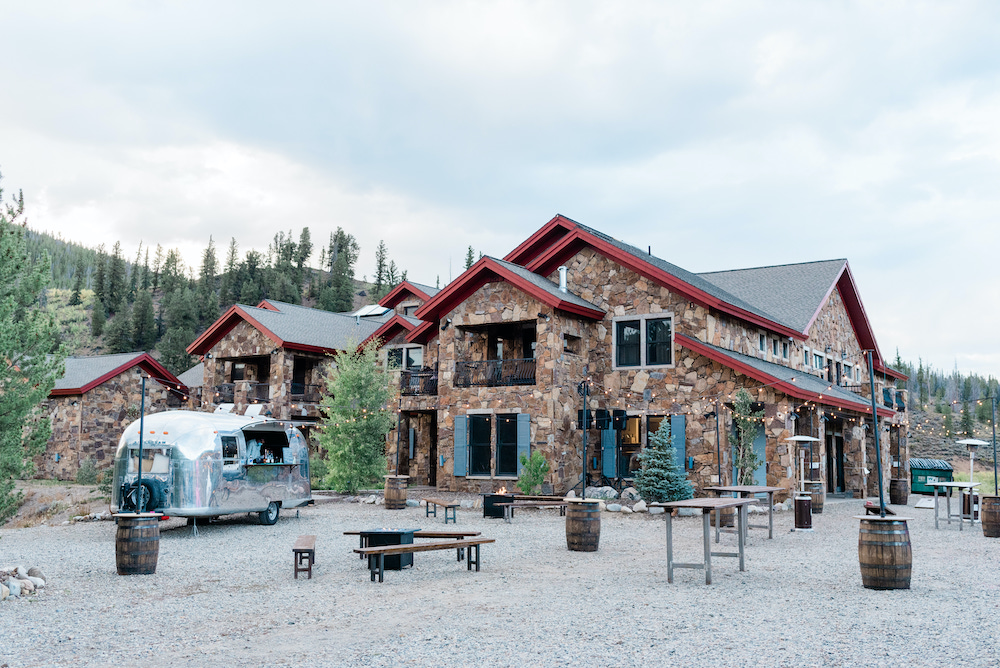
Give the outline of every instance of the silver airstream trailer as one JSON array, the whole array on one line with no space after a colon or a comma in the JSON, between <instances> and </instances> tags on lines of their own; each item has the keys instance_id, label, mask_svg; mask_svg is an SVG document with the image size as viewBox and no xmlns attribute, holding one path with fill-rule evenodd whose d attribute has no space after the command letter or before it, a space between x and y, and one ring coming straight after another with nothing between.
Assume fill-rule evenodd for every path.
<instances>
[{"instance_id":1,"label":"silver airstream trailer","mask_svg":"<svg viewBox=\"0 0 1000 668\"><path fill-rule=\"evenodd\" d=\"M294 508L307 504L311 499L307 446L302 434L287 422L267 418L187 411L167 411L146 416L143 420L141 488L138 484L140 420L130 423L121 437L114 461L114 504L121 511L135 511L141 493L145 510L155 510L171 516L198 518L245 512L258 512L262 524L272 525L278 520L279 508Z\"/></svg>"}]
</instances>

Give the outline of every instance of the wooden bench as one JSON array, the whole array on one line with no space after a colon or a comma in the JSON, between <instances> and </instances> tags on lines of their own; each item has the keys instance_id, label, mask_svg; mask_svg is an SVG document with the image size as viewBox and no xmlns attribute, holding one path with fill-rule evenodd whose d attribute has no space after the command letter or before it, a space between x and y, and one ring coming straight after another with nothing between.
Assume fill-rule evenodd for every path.
<instances>
[{"instance_id":1,"label":"wooden bench","mask_svg":"<svg viewBox=\"0 0 1000 668\"><path fill-rule=\"evenodd\" d=\"M311 579L313 566L315 561L315 549L316 535L300 535L292 547L293 555L294 576L296 580L300 571L308 573L308 579Z\"/></svg>"},{"instance_id":2,"label":"wooden bench","mask_svg":"<svg viewBox=\"0 0 1000 668\"><path fill-rule=\"evenodd\" d=\"M438 506L443 507L445 512L444 523L447 524L449 520L453 523L457 523L456 516L456 510L460 505L460 501L447 501L435 498L424 498L421 500L425 502L425 518L432 515L436 518ZM433 506L433 513L430 507Z\"/></svg>"},{"instance_id":3,"label":"wooden bench","mask_svg":"<svg viewBox=\"0 0 1000 668\"><path fill-rule=\"evenodd\" d=\"M480 569L480 545L495 542L495 539L481 538L464 538L454 541L446 541L427 543L357 548L354 551L368 558L371 582L375 582L377 573L379 583L383 582L384 568L384 556L389 555L397 555L420 552L461 548L467 552L467 569L471 571L474 564L477 573Z\"/></svg>"},{"instance_id":4,"label":"wooden bench","mask_svg":"<svg viewBox=\"0 0 1000 668\"><path fill-rule=\"evenodd\" d=\"M478 531L454 530L419 530L414 532L414 538L447 538L459 540L465 538L478 536L482 533ZM362 531L358 530L344 531L342 535L360 535L359 544L360 549L368 546ZM460 547L456 549L458 562L462 560L465 552L464 548ZM365 555L361 554L360 559L365 559Z\"/></svg>"},{"instance_id":5,"label":"wooden bench","mask_svg":"<svg viewBox=\"0 0 1000 668\"><path fill-rule=\"evenodd\" d=\"M502 507L504 512L504 519L507 524L511 522L513 508L545 508L558 507L560 511L560 516L565 516L568 502L564 501L520 501L516 500L511 502L503 502L494 504L495 506Z\"/></svg>"}]
</instances>

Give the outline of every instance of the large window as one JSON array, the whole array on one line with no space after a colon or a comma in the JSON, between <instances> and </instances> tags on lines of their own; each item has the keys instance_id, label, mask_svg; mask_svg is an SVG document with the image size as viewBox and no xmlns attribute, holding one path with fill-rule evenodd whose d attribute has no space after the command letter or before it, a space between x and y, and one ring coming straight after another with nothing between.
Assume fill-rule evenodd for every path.
<instances>
[{"instance_id":1,"label":"large window","mask_svg":"<svg viewBox=\"0 0 1000 668\"><path fill-rule=\"evenodd\" d=\"M517 476L517 431L516 414L497 416L497 457L496 476Z\"/></svg>"},{"instance_id":2,"label":"large window","mask_svg":"<svg viewBox=\"0 0 1000 668\"><path fill-rule=\"evenodd\" d=\"M389 365L393 368L406 370L420 368L423 364L423 349L420 347L396 347L387 350L387 358Z\"/></svg>"},{"instance_id":3,"label":"large window","mask_svg":"<svg viewBox=\"0 0 1000 668\"><path fill-rule=\"evenodd\" d=\"M633 367L668 366L673 364L672 353L672 317L658 315L621 319L614 322L615 367Z\"/></svg>"},{"instance_id":4,"label":"large window","mask_svg":"<svg viewBox=\"0 0 1000 668\"><path fill-rule=\"evenodd\" d=\"M469 475L478 476L489 476L491 472L491 415L469 415Z\"/></svg>"}]
</instances>

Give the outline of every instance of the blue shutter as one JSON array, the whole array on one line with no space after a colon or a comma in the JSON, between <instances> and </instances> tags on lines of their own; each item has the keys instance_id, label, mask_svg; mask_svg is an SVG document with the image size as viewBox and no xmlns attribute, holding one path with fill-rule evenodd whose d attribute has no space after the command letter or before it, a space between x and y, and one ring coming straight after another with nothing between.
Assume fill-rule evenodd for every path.
<instances>
[{"instance_id":1,"label":"blue shutter","mask_svg":"<svg viewBox=\"0 0 1000 668\"><path fill-rule=\"evenodd\" d=\"M766 437L763 425L758 428L758 431L754 441L753 448L761 463L754 473L754 484L763 486L767 484L766 471L767 471L766 448Z\"/></svg>"},{"instance_id":2,"label":"blue shutter","mask_svg":"<svg viewBox=\"0 0 1000 668\"><path fill-rule=\"evenodd\" d=\"M687 470L686 449L686 430L685 426L686 422L685 415L671 415L670 420L671 438L672 444L675 450L675 461L681 466L682 470Z\"/></svg>"},{"instance_id":3,"label":"blue shutter","mask_svg":"<svg viewBox=\"0 0 1000 668\"><path fill-rule=\"evenodd\" d=\"M414 459L415 441L415 429L411 427L409 430L409 459Z\"/></svg>"},{"instance_id":4,"label":"blue shutter","mask_svg":"<svg viewBox=\"0 0 1000 668\"><path fill-rule=\"evenodd\" d=\"M454 449L453 476L467 476L468 429L468 416L456 416L454 419Z\"/></svg>"},{"instance_id":5,"label":"blue shutter","mask_svg":"<svg viewBox=\"0 0 1000 668\"><path fill-rule=\"evenodd\" d=\"M602 466L602 474L608 478L613 478L617 477L617 441L617 432L613 429L601 430Z\"/></svg>"},{"instance_id":6,"label":"blue shutter","mask_svg":"<svg viewBox=\"0 0 1000 668\"><path fill-rule=\"evenodd\" d=\"M516 445L517 473L520 477L524 468L521 462L521 456L530 457L530 414L518 413L516 420Z\"/></svg>"}]
</instances>

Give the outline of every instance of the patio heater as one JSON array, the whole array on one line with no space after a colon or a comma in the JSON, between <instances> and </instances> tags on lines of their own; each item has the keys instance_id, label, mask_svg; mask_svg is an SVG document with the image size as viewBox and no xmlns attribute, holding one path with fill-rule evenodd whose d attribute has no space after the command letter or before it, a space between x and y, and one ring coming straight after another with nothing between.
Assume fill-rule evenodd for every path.
<instances>
[{"instance_id":1,"label":"patio heater","mask_svg":"<svg viewBox=\"0 0 1000 668\"><path fill-rule=\"evenodd\" d=\"M989 445L989 443L978 439L967 438L969 439L962 439L957 441L958 444L963 445L968 449L970 460L970 483L975 482L974 477L974 456L979 447ZM970 518L975 517L975 503L976 499L975 492L972 488L969 488L969 510Z\"/></svg>"}]
</instances>

